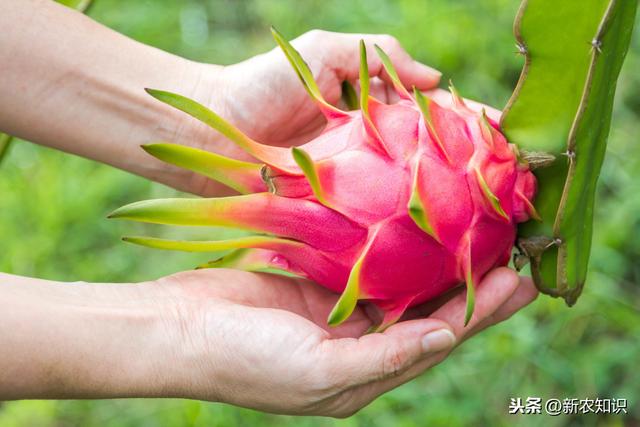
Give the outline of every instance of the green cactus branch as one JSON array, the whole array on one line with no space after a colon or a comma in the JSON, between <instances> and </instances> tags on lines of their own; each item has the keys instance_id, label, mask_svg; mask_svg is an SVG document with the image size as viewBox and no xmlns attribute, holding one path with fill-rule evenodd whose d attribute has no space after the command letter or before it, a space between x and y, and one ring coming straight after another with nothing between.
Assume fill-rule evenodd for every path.
<instances>
[{"instance_id":1,"label":"green cactus branch","mask_svg":"<svg viewBox=\"0 0 640 427\"><path fill-rule=\"evenodd\" d=\"M575 303L585 282L591 243L596 185L605 152L617 79L629 45L637 7L637 0L593 0L558 2L551 0L523 0L514 27L519 52L525 55L525 63L520 80L505 110L502 123L505 134L526 153L548 153L557 159L550 164L535 170L539 184L536 207L542 218L541 222L529 222L520 227L518 247L531 261L532 275L539 289L547 294L564 298L568 305Z\"/></svg>"},{"instance_id":2,"label":"green cactus branch","mask_svg":"<svg viewBox=\"0 0 640 427\"><path fill-rule=\"evenodd\" d=\"M93 0L56 0L57 2L66 6L84 13L89 7L92 3ZM0 132L0 164L6 156L9 150L11 144L14 138L10 135Z\"/></svg>"}]
</instances>

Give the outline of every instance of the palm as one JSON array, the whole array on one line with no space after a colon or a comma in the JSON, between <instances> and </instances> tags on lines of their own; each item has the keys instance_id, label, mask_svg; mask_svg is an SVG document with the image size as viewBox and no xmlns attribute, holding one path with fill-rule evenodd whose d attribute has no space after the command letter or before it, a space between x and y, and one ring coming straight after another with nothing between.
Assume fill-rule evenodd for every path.
<instances>
[{"instance_id":1,"label":"palm","mask_svg":"<svg viewBox=\"0 0 640 427\"><path fill-rule=\"evenodd\" d=\"M280 319L283 311L294 315L287 318L288 322L304 324L311 322L316 325L318 334L325 335L325 331L332 337L359 337L375 322L363 307L358 307L347 321L335 328L328 328L327 323L327 316L335 304L339 296L331 291L305 280L269 274L259 274L230 270L199 270L185 273L173 277L178 279L182 288L193 297L201 300L205 311L214 310L221 304L229 304L243 308L260 308L260 311L245 311L263 319L271 317ZM272 326L278 322L268 321L268 325ZM224 280L219 280L222 273ZM307 328L301 327L301 332Z\"/></svg>"}]
</instances>

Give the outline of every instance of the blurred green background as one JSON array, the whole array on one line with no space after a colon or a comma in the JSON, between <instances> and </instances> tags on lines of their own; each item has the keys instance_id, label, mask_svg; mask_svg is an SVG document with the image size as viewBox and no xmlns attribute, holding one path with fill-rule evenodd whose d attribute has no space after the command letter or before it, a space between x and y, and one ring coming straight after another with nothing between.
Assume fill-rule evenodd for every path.
<instances>
[{"instance_id":1,"label":"blurred green background","mask_svg":"<svg viewBox=\"0 0 640 427\"><path fill-rule=\"evenodd\" d=\"M448 360L415 381L386 394L352 418L344 420L276 416L214 404L180 400L43 401L10 402L0 406L0 426L396 426L538 425L601 426L640 425L640 264L640 142L640 31L636 31L620 80L608 153L600 182L590 277L584 293L575 308L567 309L563 302L544 296L509 321L491 329L456 351ZM413 56L444 71L444 79L453 78L462 95L503 107L519 75L522 59L516 56L511 26L519 0L405 0L392 2L381 0L191 0L98 0L88 14L100 22L139 41L195 60L229 64L274 47L268 28L273 24L290 39L312 28L346 32L390 33L396 36ZM132 233L133 224L105 221L105 214L118 206L142 199L175 195L175 191L103 165L18 141L0 167L0 271L64 281L139 281L190 268L206 259L199 255L150 251L120 243L119 236ZM512 416L507 411L510 397L628 398L629 407L627 416Z\"/></svg>"}]
</instances>

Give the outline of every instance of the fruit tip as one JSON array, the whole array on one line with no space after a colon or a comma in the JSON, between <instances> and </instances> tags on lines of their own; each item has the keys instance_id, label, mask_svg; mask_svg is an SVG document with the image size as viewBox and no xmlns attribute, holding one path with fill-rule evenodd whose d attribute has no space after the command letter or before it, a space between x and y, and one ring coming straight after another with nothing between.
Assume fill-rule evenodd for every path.
<instances>
[{"instance_id":1,"label":"fruit tip","mask_svg":"<svg viewBox=\"0 0 640 427\"><path fill-rule=\"evenodd\" d=\"M464 327L468 326L472 317L474 310L474 304L475 306L473 292L474 291L467 289L467 292L471 292L471 296L469 297L468 297L466 310L465 315L464 323Z\"/></svg>"},{"instance_id":2,"label":"fruit tip","mask_svg":"<svg viewBox=\"0 0 640 427\"><path fill-rule=\"evenodd\" d=\"M471 319L471 313L467 313L465 317L464 323L464 327L467 327Z\"/></svg>"},{"instance_id":3,"label":"fruit tip","mask_svg":"<svg viewBox=\"0 0 640 427\"><path fill-rule=\"evenodd\" d=\"M335 308L329 315L327 321L328 326L333 327L335 327L339 325L342 321L341 317Z\"/></svg>"},{"instance_id":4,"label":"fruit tip","mask_svg":"<svg viewBox=\"0 0 640 427\"><path fill-rule=\"evenodd\" d=\"M283 38L282 34L278 31L274 25L271 25L270 27L270 31L273 37L278 41L278 39L283 39Z\"/></svg>"},{"instance_id":5,"label":"fruit tip","mask_svg":"<svg viewBox=\"0 0 640 427\"><path fill-rule=\"evenodd\" d=\"M117 219L122 217L122 208L118 208L110 213L105 217L108 219Z\"/></svg>"},{"instance_id":6,"label":"fruit tip","mask_svg":"<svg viewBox=\"0 0 640 427\"><path fill-rule=\"evenodd\" d=\"M291 152L295 162L301 167L300 164L301 162L306 164L307 163L311 161L310 157L306 151L298 147L293 146L295 147L291 147Z\"/></svg>"},{"instance_id":7,"label":"fruit tip","mask_svg":"<svg viewBox=\"0 0 640 427\"><path fill-rule=\"evenodd\" d=\"M168 94L166 92L158 89L148 88L144 88L145 92L151 96L155 98L164 102L166 102L161 99L162 95Z\"/></svg>"},{"instance_id":8,"label":"fruit tip","mask_svg":"<svg viewBox=\"0 0 640 427\"><path fill-rule=\"evenodd\" d=\"M377 44L374 43L374 48L379 57L383 58L387 58L388 56L384 50Z\"/></svg>"}]
</instances>

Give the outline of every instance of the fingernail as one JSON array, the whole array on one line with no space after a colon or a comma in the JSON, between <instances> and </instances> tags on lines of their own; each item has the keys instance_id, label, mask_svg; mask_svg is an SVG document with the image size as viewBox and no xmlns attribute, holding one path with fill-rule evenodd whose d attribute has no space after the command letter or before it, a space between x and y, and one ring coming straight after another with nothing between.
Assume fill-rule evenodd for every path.
<instances>
[{"instance_id":1,"label":"fingernail","mask_svg":"<svg viewBox=\"0 0 640 427\"><path fill-rule=\"evenodd\" d=\"M423 352L428 353L433 353L441 351L448 349L452 347L456 340L455 336L450 330L446 329L442 329L440 330L432 331L425 335L422 339L422 344Z\"/></svg>"}]
</instances>

